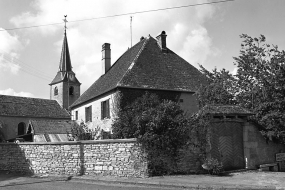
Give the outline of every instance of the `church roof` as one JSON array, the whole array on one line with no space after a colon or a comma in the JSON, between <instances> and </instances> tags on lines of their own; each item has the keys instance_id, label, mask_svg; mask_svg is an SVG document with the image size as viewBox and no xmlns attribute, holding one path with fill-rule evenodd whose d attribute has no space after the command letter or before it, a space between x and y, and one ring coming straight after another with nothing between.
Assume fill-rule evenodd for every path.
<instances>
[{"instance_id":1,"label":"church roof","mask_svg":"<svg viewBox=\"0 0 285 190\"><path fill-rule=\"evenodd\" d=\"M30 124L32 125L34 132L35 135L44 134L64 134L71 133L71 129L73 125L78 125L75 121L67 120L30 120Z\"/></svg>"},{"instance_id":2,"label":"church roof","mask_svg":"<svg viewBox=\"0 0 285 190\"><path fill-rule=\"evenodd\" d=\"M65 31L64 38L62 48L61 56L60 61L59 67L59 71L64 72L71 71L72 69L70 56L68 44L67 39L66 33Z\"/></svg>"},{"instance_id":3,"label":"church roof","mask_svg":"<svg viewBox=\"0 0 285 190\"><path fill-rule=\"evenodd\" d=\"M72 74L75 76L74 72L72 71L72 67L71 62L69 50L67 39L66 32L64 34L64 38L63 42L61 55L59 67L59 70L57 74L53 80L50 84L50 85L58 83L63 81L67 82L68 80L68 74ZM76 79L78 78L74 77L74 81L70 81L76 83L81 83Z\"/></svg>"},{"instance_id":4,"label":"church roof","mask_svg":"<svg viewBox=\"0 0 285 190\"><path fill-rule=\"evenodd\" d=\"M56 100L41 99L37 98L20 97L14 96L0 95L0 116L8 116L38 118L62 119L70 119L70 116L66 110L61 108L61 107L57 102Z\"/></svg>"},{"instance_id":5,"label":"church roof","mask_svg":"<svg viewBox=\"0 0 285 190\"><path fill-rule=\"evenodd\" d=\"M70 107L75 107L109 91L118 87L136 88L143 89L151 89L175 91L195 92L197 90L201 83L206 83L206 77L197 69L175 53L167 48L166 51L162 51L157 39L150 36L147 38L142 38L141 41L128 50L113 64L111 68L88 88Z\"/></svg>"}]
</instances>

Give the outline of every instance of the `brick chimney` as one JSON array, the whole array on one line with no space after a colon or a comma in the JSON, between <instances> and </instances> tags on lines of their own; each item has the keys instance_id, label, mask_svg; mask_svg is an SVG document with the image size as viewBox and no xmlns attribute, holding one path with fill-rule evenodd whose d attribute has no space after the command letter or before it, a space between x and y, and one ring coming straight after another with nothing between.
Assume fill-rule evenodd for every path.
<instances>
[{"instance_id":1,"label":"brick chimney","mask_svg":"<svg viewBox=\"0 0 285 190\"><path fill-rule=\"evenodd\" d=\"M162 31L161 34L156 37L157 40L160 47L161 47L162 51L163 52L167 52L166 39L167 36L165 31Z\"/></svg>"},{"instance_id":2,"label":"brick chimney","mask_svg":"<svg viewBox=\"0 0 285 190\"><path fill-rule=\"evenodd\" d=\"M110 44L108 43L104 43L102 46L102 75L103 75L110 69L111 65L111 53Z\"/></svg>"}]
</instances>

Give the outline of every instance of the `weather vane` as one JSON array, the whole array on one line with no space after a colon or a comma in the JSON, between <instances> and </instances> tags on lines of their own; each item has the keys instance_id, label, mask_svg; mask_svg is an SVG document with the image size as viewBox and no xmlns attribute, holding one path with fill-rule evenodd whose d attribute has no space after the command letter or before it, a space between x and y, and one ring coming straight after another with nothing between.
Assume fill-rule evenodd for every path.
<instances>
[{"instance_id":1,"label":"weather vane","mask_svg":"<svg viewBox=\"0 0 285 190\"><path fill-rule=\"evenodd\" d=\"M65 31L66 34L66 28L67 30L66 23L68 22L66 18L67 16L68 15L64 15L65 18L63 20L65 23L65 27L64 25Z\"/></svg>"}]
</instances>

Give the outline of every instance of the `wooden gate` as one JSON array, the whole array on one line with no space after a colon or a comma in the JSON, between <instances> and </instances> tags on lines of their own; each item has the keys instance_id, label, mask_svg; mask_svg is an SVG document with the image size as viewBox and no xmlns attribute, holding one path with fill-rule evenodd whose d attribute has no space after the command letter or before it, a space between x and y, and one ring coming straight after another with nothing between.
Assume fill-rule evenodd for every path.
<instances>
[{"instance_id":1,"label":"wooden gate","mask_svg":"<svg viewBox=\"0 0 285 190\"><path fill-rule=\"evenodd\" d=\"M224 167L225 170L242 169L246 168L245 167L244 157L243 144L243 128L241 124L242 123L231 121L221 121L223 122L218 122L212 123L211 138L211 157L216 158L223 163Z\"/></svg>"}]
</instances>

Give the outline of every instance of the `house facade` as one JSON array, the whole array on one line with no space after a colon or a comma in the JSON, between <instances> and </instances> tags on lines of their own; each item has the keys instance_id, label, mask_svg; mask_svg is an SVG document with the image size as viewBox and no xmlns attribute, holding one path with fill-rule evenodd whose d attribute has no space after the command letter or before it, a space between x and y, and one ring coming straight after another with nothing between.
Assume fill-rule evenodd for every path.
<instances>
[{"instance_id":1,"label":"house facade","mask_svg":"<svg viewBox=\"0 0 285 190\"><path fill-rule=\"evenodd\" d=\"M157 94L162 99L169 99L178 102L183 110L189 114L198 111L198 103L194 95L201 84L206 84L206 79L203 74L199 72L196 68L172 51L166 45L166 34L164 31L155 38L151 36L146 37L142 37L138 43L129 49L111 66L111 53L110 44L106 43L102 46L102 76L92 84L70 107L72 115L72 119L79 122L84 121L90 128L94 128L99 125L105 131L111 132L112 120L115 118L119 103L125 102L130 103L138 97L142 96L146 91Z\"/></svg>"}]
</instances>

